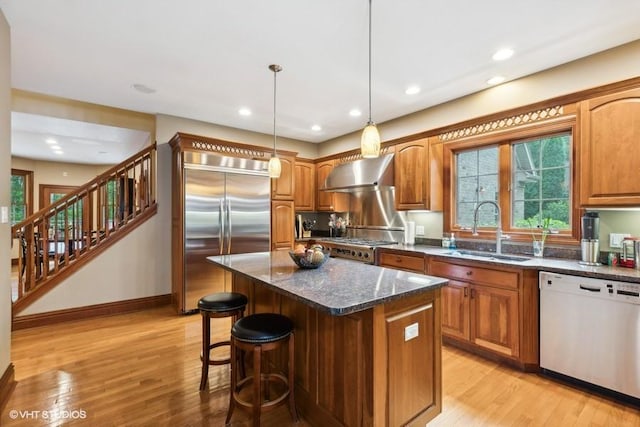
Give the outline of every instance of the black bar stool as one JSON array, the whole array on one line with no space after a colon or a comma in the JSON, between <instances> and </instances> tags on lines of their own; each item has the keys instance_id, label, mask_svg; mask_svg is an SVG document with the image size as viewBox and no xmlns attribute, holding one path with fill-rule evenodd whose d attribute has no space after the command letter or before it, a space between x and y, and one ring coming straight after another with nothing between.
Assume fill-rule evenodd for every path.
<instances>
[{"instance_id":1,"label":"black bar stool","mask_svg":"<svg viewBox=\"0 0 640 427\"><path fill-rule=\"evenodd\" d=\"M229 425L235 405L252 410L253 426L259 426L261 413L268 411L288 401L290 413L294 422L298 420L294 397L294 324L288 317L279 314L269 313L260 313L251 315L238 319L231 328L231 370L230 403L225 424ZM262 353L277 349L288 341L288 373L287 377L279 373L265 373L261 372L262 364ZM239 363L238 356L242 351L251 352L253 356L253 373L239 381L235 365ZM279 381L285 386L285 390L275 399L269 400L269 382L273 379ZM244 400L240 397L241 389L249 383L253 385L252 402ZM263 401L262 382L265 383L264 392L265 400Z\"/></svg>"},{"instance_id":2,"label":"black bar stool","mask_svg":"<svg viewBox=\"0 0 640 427\"><path fill-rule=\"evenodd\" d=\"M218 347L232 345L230 340L212 343L210 334L211 324L210 325L211 318L221 318L232 317L232 323L235 323L238 319L242 318L248 301L246 296L238 293L221 292L208 295L201 298L198 302L198 308L202 316L202 352L201 356L202 366L202 370L200 386L200 391L204 390L208 379L208 371L210 365L222 365L231 363L231 357L224 359L211 359L210 354L211 350Z\"/></svg>"}]
</instances>

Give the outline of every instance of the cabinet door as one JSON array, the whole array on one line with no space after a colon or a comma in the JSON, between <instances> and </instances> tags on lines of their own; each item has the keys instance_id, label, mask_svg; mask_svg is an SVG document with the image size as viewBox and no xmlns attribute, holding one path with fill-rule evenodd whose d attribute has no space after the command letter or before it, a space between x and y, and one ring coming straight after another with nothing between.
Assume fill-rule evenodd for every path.
<instances>
[{"instance_id":1,"label":"cabinet door","mask_svg":"<svg viewBox=\"0 0 640 427\"><path fill-rule=\"evenodd\" d=\"M472 342L481 347L503 354L515 357L519 356L518 304L518 291L477 285L470 285L470 314L471 318L470 337Z\"/></svg>"},{"instance_id":2,"label":"cabinet door","mask_svg":"<svg viewBox=\"0 0 640 427\"><path fill-rule=\"evenodd\" d=\"M333 211L333 193L321 191L319 190L324 187L324 183L327 177L333 168L333 161L327 161L316 164L316 187L317 191L316 202L316 211Z\"/></svg>"},{"instance_id":3,"label":"cabinet door","mask_svg":"<svg viewBox=\"0 0 640 427\"><path fill-rule=\"evenodd\" d=\"M274 201L271 203L272 215L272 239L271 246L272 250L290 250L293 248L294 238L294 205L293 201Z\"/></svg>"},{"instance_id":4,"label":"cabinet door","mask_svg":"<svg viewBox=\"0 0 640 427\"><path fill-rule=\"evenodd\" d=\"M441 210L443 190L442 185L442 159L443 155L441 143L433 144L427 138L398 145L395 150L394 170L395 194L396 210L424 209L433 210Z\"/></svg>"},{"instance_id":5,"label":"cabinet door","mask_svg":"<svg viewBox=\"0 0 640 427\"><path fill-rule=\"evenodd\" d=\"M466 340L470 340L469 331L470 327L469 322L469 285L464 282L450 280L447 286L443 287L441 292L442 306L442 332L447 335Z\"/></svg>"},{"instance_id":6,"label":"cabinet door","mask_svg":"<svg viewBox=\"0 0 640 427\"><path fill-rule=\"evenodd\" d=\"M332 160L321 162L316 164L316 181L317 185L316 206L316 211L341 212L345 212L349 210L349 205L348 194L342 193L320 191L320 189L324 187L324 182L334 166L334 161Z\"/></svg>"},{"instance_id":7,"label":"cabinet door","mask_svg":"<svg viewBox=\"0 0 640 427\"><path fill-rule=\"evenodd\" d=\"M281 166L281 176L276 179L272 179L272 200L293 200L294 196L294 190L295 186L294 179L295 158L286 156L280 156Z\"/></svg>"},{"instance_id":8,"label":"cabinet door","mask_svg":"<svg viewBox=\"0 0 640 427\"><path fill-rule=\"evenodd\" d=\"M580 110L581 129L580 138L580 160L581 206L603 206L640 205L640 151L637 146L640 139L640 88L618 93L583 101Z\"/></svg>"},{"instance_id":9,"label":"cabinet door","mask_svg":"<svg viewBox=\"0 0 640 427\"><path fill-rule=\"evenodd\" d=\"M295 210L298 212L305 211L313 211L315 207L316 181L315 178L315 166L313 163L296 160L295 167L295 173L294 186L295 190L294 195Z\"/></svg>"}]
</instances>

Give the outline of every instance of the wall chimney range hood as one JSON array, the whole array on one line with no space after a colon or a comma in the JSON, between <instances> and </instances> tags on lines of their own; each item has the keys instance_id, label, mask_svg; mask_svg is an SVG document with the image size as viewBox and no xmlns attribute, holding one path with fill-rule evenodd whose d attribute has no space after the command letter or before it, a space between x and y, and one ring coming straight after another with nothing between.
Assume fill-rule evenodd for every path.
<instances>
[{"instance_id":1,"label":"wall chimney range hood","mask_svg":"<svg viewBox=\"0 0 640 427\"><path fill-rule=\"evenodd\" d=\"M341 192L372 191L382 187L394 186L394 171L393 160L394 154L390 153L376 158L368 158L356 160L352 162L344 163L335 166L326 179L322 191Z\"/></svg>"}]
</instances>

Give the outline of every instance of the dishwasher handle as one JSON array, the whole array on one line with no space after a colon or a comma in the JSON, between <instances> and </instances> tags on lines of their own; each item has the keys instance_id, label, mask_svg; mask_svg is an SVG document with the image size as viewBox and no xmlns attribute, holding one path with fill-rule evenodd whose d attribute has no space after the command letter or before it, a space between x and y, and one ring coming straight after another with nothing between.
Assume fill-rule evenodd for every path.
<instances>
[{"instance_id":1,"label":"dishwasher handle","mask_svg":"<svg viewBox=\"0 0 640 427\"><path fill-rule=\"evenodd\" d=\"M580 284L579 286L581 290L585 290L591 292L601 292L601 288L598 287L598 288L591 287Z\"/></svg>"}]
</instances>

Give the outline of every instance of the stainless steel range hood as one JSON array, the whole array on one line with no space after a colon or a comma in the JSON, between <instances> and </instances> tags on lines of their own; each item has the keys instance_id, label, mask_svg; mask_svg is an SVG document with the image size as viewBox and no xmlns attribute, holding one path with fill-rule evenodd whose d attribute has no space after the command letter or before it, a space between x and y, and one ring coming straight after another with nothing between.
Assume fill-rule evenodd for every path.
<instances>
[{"instance_id":1,"label":"stainless steel range hood","mask_svg":"<svg viewBox=\"0 0 640 427\"><path fill-rule=\"evenodd\" d=\"M324 188L320 188L321 191L344 192L350 192L374 190L380 187L388 187L394 185L394 171L393 160L394 154L392 153L373 158L362 159L351 162L338 165L331 171L325 181Z\"/></svg>"}]
</instances>

